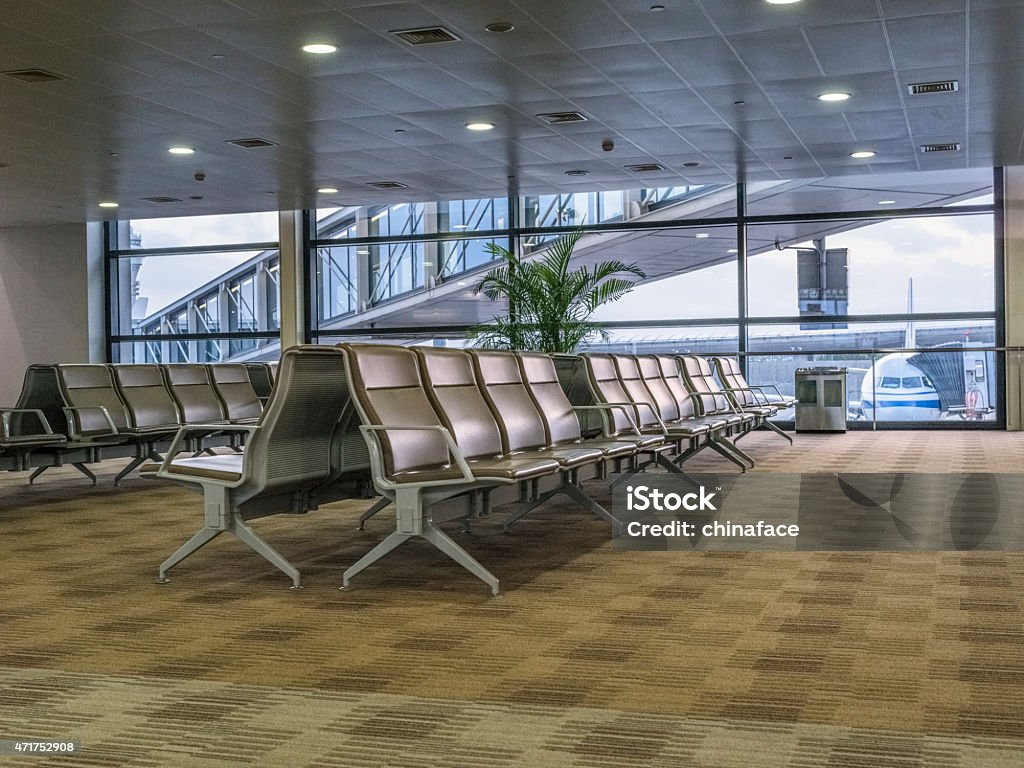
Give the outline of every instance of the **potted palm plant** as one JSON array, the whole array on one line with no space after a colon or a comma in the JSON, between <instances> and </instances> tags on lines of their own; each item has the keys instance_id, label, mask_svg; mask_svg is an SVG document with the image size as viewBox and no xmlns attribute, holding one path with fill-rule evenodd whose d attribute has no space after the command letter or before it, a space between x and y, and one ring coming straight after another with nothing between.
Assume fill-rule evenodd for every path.
<instances>
[{"instance_id":1,"label":"potted palm plant","mask_svg":"<svg viewBox=\"0 0 1024 768\"><path fill-rule=\"evenodd\" d=\"M496 243L488 243L487 252L504 263L485 274L473 290L495 301L507 301L508 313L474 329L471 335L480 346L503 349L540 351L548 353L571 353L589 337L596 333L606 336L590 318L598 307L617 300L633 289L635 279L646 277L636 264L613 260L570 269L573 250L584 232L576 230L553 242L539 256L526 260Z\"/></svg>"}]
</instances>

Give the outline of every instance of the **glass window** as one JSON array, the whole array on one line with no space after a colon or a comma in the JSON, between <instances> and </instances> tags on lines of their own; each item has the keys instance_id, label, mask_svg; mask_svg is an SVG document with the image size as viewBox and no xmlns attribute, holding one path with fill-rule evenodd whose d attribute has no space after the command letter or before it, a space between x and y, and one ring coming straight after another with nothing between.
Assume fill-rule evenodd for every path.
<instances>
[{"instance_id":1,"label":"glass window","mask_svg":"<svg viewBox=\"0 0 1024 768\"><path fill-rule=\"evenodd\" d=\"M790 316L821 317L846 314L894 314L912 312L994 311L995 306L993 217L990 213L942 217L917 217L871 221L774 224L748 227L749 314L753 317Z\"/></svg>"},{"instance_id":2,"label":"glass window","mask_svg":"<svg viewBox=\"0 0 1024 768\"><path fill-rule=\"evenodd\" d=\"M750 383L777 386L783 394L792 394L795 369L825 365L846 368L849 421L958 423L964 421L993 421L997 418L995 377L997 354L984 349L995 345L995 322L991 320L900 323L857 323L845 328L829 328L809 331L798 326L752 326L749 330L748 379ZM778 420L792 420L791 411L778 415ZM893 352L871 353L871 349L898 350Z\"/></svg>"},{"instance_id":3,"label":"glass window","mask_svg":"<svg viewBox=\"0 0 1024 768\"><path fill-rule=\"evenodd\" d=\"M132 234L130 248L152 249L273 242L277 242L279 238L279 213L275 212L146 219L136 219L129 221Z\"/></svg>"}]
</instances>

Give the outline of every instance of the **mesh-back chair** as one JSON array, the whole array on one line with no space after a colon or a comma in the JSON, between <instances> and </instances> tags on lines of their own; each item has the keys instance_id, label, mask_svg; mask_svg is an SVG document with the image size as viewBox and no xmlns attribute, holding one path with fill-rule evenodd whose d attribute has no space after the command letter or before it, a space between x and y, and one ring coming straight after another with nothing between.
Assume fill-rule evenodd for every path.
<instances>
[{"instance_id":1,"label":"mesh-back chair","mask_svg":"<svg viewBox=\"0 0 1024 768\"><path fill-rule=\"evenodd\" d=\"M295 588L300 585L300 572L248 525L247 520L279 513L305 513L309 508L308 494L331 477L335 430L350 398L343 353L333 348L308 346L289 349L282 356L279 383L257 424L241 425L198 424L182 426L162 463L143 466L142 475L183 483L203 494L205 523L202 529L159 566L159 577L162 582L171 568L224 532L230 532L291 578ZM246 453L176 459L190 432L216 428L249 432Z\"/></svg>"},{"instance_id":2,"label":"mesh-back chair","mask_svg":"<svg viewBox=\"0 0 1024 768\"><path fill-rule=\"evenodd\" d=\"M265 403L269 396L273 386L273 377L268 363L256 362L254 363L244 363L247 372L254 391L261 403Z\"/></svg>"}]
</instances>

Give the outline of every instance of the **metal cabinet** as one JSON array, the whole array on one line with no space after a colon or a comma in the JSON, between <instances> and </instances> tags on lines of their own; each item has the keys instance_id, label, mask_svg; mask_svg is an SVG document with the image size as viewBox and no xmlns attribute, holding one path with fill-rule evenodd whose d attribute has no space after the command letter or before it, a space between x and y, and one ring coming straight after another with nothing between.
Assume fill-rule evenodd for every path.
<instances>
[{"instance_id":1,"label":"metal cabinet","mask_svg":"<svg viewBox=\"0 0 1024 768\"><path fill-rule=\"evenodd\" d=\"M797 401L795 408L795 428L797 432L845 432L847 428L847 372L845 368L831 367L799 368L795 373L795 390Z\"/></svg>"}]
</instances>

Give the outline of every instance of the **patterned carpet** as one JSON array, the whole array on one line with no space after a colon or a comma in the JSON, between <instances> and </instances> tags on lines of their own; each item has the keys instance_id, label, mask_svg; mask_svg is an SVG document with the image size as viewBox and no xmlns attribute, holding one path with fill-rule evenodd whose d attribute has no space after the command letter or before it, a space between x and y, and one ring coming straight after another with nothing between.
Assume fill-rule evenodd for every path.
<instances>
[{"instance_id":1,"label":"patterned carpet","mask_svg":"<svg viewBox=\"0 0 1024 768\"><path fill-rule=\"evenodd\" d=\"M302 569L305 589L289 591L287 579L235 541L221 538L174 570L171 584L155 585L156 565L200 526L199 496L170 485L132 478L117 490L109 484L121 461L100 466L101 486L92 490L73 470L48 471L32 489L15 473L0 479L0 737L78 739L83 749L74 756L0 756L0 766L369 766L497 768L507 766L657 766L829 768L1020 766L1024 752L1024 553L616 553L605 525L566 503L551 503L505 536L490 522L459 540L503 581L504 596L492 599L483 585L427 546L413 542L361 575L350 592L338 592L342 571L384 536L391 524L386 511L358 532L354 521L368 502L341 502L304 517L258 520L253 526ZM795 447L766 433L742 441L763 471L1016 472L1024 465L1024 434L923 432L798 436ZM709 456L689 463L693 470L730 471ZM608 494L597 482L589 486L600 500Z\"/></svg>"}]
</instances>

